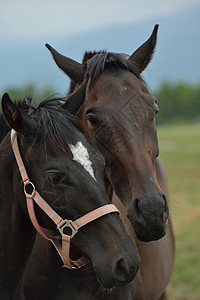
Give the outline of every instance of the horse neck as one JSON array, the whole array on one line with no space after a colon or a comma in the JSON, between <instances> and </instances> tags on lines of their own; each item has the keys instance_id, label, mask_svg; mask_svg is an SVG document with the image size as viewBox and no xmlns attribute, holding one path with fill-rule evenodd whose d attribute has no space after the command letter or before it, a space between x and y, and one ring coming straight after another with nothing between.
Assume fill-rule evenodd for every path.
<instances>
[{"instance_id":1,"label":"horse neck","mask_svg":"<svg viewBox=\"0 0 200 300\"><path fill-rule=\"evenodd\" d=\"M19 188L21 184L19 172L15 163L14 157L12 153L9 141L10 136L8 135L0 145L0 219L1 224L0 239L0 244L1 254L3 253L4 260L0 262L0 292L2 299L12 299L20 277L23 272L34 243L35 231L32 226L27 215L22 208L19 202L23 196L23 190Z\"/></svg>"}]
</instances>

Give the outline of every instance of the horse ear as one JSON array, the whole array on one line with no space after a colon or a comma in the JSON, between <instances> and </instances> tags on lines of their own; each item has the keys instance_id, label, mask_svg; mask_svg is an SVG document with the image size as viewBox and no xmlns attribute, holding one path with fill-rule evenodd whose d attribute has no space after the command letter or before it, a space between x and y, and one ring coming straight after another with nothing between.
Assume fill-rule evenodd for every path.
<instances>
[{"instance_id":1,"label":"horse ear","mask_svg":"<svg viewBox=\"0 0 200 300\"><path fill-rule=\"evenodd\" d=\"M45 44L45 45L50 51L54 59L54 60L59 68L64 71L65 74L69 76L72 80L79 84L83 81L85 73L85 71L82 65L82 64L79 63L69 58L64 56L59 53L52 47L48 44Z\"/></svg>"},{"instance_id":2,"label":"horse ear","mask_svg":"<svg viewBox=\"0 0 200 300\"><path fill-rule=\"evenodd\" d=\"M9 127L13 128L16 131L23 134L24 135L29 135L32 133L36 126L33 121L27 114L27 113L19 109L12 101L7 93L5 93L2 98L2 109L4 117Z\"/></svg>"},{"instance_id":3,"label":"horse ear","mask_svg":"<svg viewBox=\"0 0 200 300\"><path fill-rule=\"evenodd\" d=\"M143 44L130 56L128 60L133 61L136 65L138 68L140 73L145 69L150 62L152 58L155 49L157 38L157 33L159 25L155 25L154 28L154 29L149 39Z\"/></svg>"},{"instance_id":4,"label":"horse ear","mask_svg":"<svg viewBox=\"0 0 200 300\"><path fill-rule=\"evenodd\" d=\"M68 110L71 114L76 115L76 114L83 103L85 98L86 88L87 84L86 79L70 96L69 94L69 98L68 98L63 106L64 109Z\"/></svg>"}]
</instances>

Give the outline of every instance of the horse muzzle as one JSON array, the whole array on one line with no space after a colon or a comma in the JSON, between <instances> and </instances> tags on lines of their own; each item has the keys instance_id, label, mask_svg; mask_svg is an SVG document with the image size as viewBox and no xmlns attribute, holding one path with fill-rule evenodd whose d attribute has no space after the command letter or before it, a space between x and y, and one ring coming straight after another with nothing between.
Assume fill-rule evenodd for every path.
<instances>
[{"instance_id":1,"label":"horse muzzle","mask_svg":"<svg viewBox=\"0 0 200 300\"><path fill-rule=\"evenodd\" d=\"M169 209L166 197L164 193L157 193L153 194L140 196L135 197L133 201L132 207L128 209L127 215L139 240L147 242L160 239L165 235L168 221L169 213Z\"/></svg>"}]
</instances>

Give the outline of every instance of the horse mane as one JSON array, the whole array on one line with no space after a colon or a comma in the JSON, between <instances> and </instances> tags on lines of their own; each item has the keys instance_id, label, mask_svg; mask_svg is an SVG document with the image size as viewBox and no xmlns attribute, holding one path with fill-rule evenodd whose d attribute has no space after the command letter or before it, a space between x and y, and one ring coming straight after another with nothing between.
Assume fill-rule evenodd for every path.
<instances>
[{"instance_id":1,"label":"horse mane","mask_svg":"<svg viewBox=\"0 0 200 300\"><path fill-rule=\"evenodd\" d=\"M90 87L95 83L98 78L105 70L112 71L116 72L122 69L132 72L139 80L143 82L143 80L140 75L139 69L138 68L134 62L127 60L127 56L123 54L109 52L102 50L104 51L95 52L97 51L91 52L85 52L82 62L84 66L86 71L86 75L90 80Z\"/></svg>"},{"instance_id":2,"label":"horse mane","mask_svg":"<svg viewBox=\"0 0 200 300\"><path fill-rule=\"evenodd\" d=\"M31 118L35 120L37 124L36 133L36 138L34 141L34 143L40 142L41 144L47 136L51 142L57 147L67 152L66 145L68 143L74 143L75 129L82 132L84 131L84 129L78 118L70 113L62 107L64 102L66 101L66 98L59 97L55 98L47 98L42 101L36 108L31 104L32 99L27 97L20 101L16 102L17 107L21 110L25 111ZM0 119L0 143L3 139L11 129L7 124L2 113L1 112Z\"/></svg>"},{"instance_id":3,"label":"horse mane","mask_svg":"<svg viewBox=\"0 0 200 300\"><path fill-rule=\"evenodd\" d=\"M66 98L56 97L58 98L48 98L44 100L39 104L37 108L34 108L31 104L28 108L32 111L28 114L37 122L37 129L36 136L40 137L40 141L43 142L46 137L57 147L63 150L63 151L67 151L66 144L74 142L75 133L75 129L82 132L84 130L79 121L77 117L73 115L67 110L63 108L63 104L66 100Z\"/></svg>"}]
</instances>

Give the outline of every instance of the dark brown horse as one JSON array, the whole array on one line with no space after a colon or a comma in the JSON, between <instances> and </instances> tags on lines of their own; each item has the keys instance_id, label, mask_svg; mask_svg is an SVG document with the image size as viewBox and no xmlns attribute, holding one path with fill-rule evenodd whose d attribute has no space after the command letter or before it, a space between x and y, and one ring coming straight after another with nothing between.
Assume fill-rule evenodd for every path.
<instances>
[{"instance_id":1,"label":"dark brown horse","mask_svg":"<svg viewBox=\"0 0 200 300\"><path fill-rule=\"evenodd\" d=\"M173 233L166 195L166 185L161 163L157 158L159 153L155 121L155 116L158 111L157 100L149 92L140 75L150 62L156 45L157 33L158 26L155 27L151 37L127 59L123 55L112 53L102 52L95 54L91 54L84 60L85 64L80 64L58 53L51 46L47 45L52 54L57 65L78 85L84 80L88 80L86 96L79 100L84 105L79 113L80 119L87 120L92 142L96 145L103 155L106 162L106 175L111 188L123 203L125 207L125 211L137 236L132 233L132 237L139 250L141 261L141 266L135 280L134 295L131 299L158 299L165 296L165 288L170 278L173 269L174 247ZM122 212L123 207L115 194L112 201L117 204ZM144 243L140 241L148 241L160 239L156 242ZM130 227L128 221L124 216L124 221Z\"/></svg>"},{"instance_id":2,"label":"dark brown horse","mask_svg":"<svg viewBox=\"0 0 200 300\"><path fill-rule=\"evenodd\" d=\"M106 193L103 180L104 159L101 154L93 149L88 143L77 120L74 116L76 112L73 102L71 107L67 105L62 106L60 99L44 100L37 109L33 109L29 115L14 104L6 93L2 99L2 108L7 124L17 132L17 138L22 158L29 177L35 185L37 190L56 213L62 217L74 220L97 208L108 204L109 200ZM9 132L0 145L0 283L0 291L1 299L14 299L15 290L25 267L33 246L36 232L28 216L25 196L19 170L11 148L10 134ZM89 260L88 265L94 278L98 278L102 285L109 289L115 286L122 286L128 283L135 277L140 261L136 247L132 244L117 213L110 213L88 224L79 230L72 240L71 255L76 257L83 255ZM59 231L49 217L35 204L36 215L41 226L50 229L51 233L59 237ZM53 253L58 261L59 268L68 276L68 281L72 280L71 271L62 269L62 263L54 248ZM33 193L29 198L36 197ZM48 253L44 253L44 260ZM77 269L74 274L79 275Z\"/></svg>"}]
</instances>

